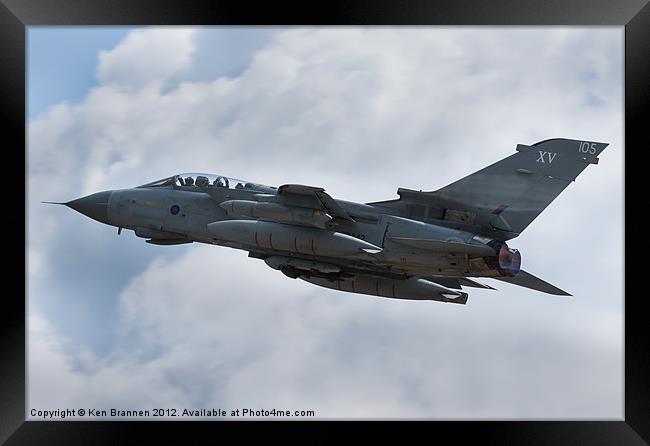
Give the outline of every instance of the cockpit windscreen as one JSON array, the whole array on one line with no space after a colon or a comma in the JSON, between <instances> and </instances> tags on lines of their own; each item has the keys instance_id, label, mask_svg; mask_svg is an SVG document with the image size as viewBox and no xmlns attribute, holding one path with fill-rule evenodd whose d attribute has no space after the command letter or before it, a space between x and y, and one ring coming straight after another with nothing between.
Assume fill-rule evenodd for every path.
<instances>
[{"instance_id":1,"label":"cockpit windscreen","mask_svg":"<svg viewBox=\"0 0 650 446\"><path fill-rule=\"evenodd\" d=\"M186 173L177 175L145 184L138 187L142 188L165 187L186 190L195 190L205 188L219 187L224 188L249 190L259 192L276 194L277 188L230 177L215 174L193 173Z\"/></svg>"},{"instance_id":2,"label":"cockpit windscreen","mask_svg":"<svg viewBox=\"0 0 650 446\"><path fill-rule=\"evenodd\" d=\"M139 188L143 188L164 187L171 187L175 184L174 183L175 176L171 176L163 179L154 181L140 186L137 187Z\"/></svg>"}]
</instances>

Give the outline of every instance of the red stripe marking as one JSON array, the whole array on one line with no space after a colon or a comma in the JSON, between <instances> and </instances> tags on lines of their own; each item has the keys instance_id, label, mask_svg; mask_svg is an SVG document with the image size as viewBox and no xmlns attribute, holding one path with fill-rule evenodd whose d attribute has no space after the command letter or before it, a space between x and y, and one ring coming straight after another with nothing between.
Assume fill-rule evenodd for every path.
<instances>
[{"instance_id":1,"label":"red stripe marking","mask_svg":"<svg viewBox=\"0 0 650 446\"><path fill-rule=\"evenodd\" d=\"M338 280L337 281L338 290L341 290L340 282L342 281Z\"/></svg>"},{"instance_id":2,"label":"red stripe marking","mask_svg":"<svg viewBox=\"0 0 650 446\"><path fill-rule=\"evenodd\" d=\"M259 248L258 234L256 230L255 235L255 240L256 246L258 246Z\"/></svg>"},{"instance_id":3,"label":"red stripe marking","mask_svg":"<svg viewBox=\"0 0 650 446\"><path fill-rule=\"evenodd\" d=\"M311 239L311 250L313 254L315 254L314 239Z\"/></svg>"},{"instance_id":4,"label":"red stripe marking","mask_svg":"<svg viewBox=\"0 0 650 446\"><path fill-rule=\"evenodd\" d=\"M352 287L352 291L355 292L355 282L353 279L351 283Z\"/></svg>"},{"instance_id":5,"label":"red stripe marking","mask_svg":"<svg viewBox=\"0 0 650 446\"><path fill-rule=\"evenodd\" d=\"M298 252L297 241L297 237L294 237L294 248L295 252Z\"/></svg>"},{"instance_id":6,"label":"red stripe marking","mask_svg":"<svg viewBox=\"0 0 650 446\"><path fill-rule=\"evenodd\" d=\"M396 297L395 290L395 284L393 284L392 287L392 297L394 298Z\"/></svg>"},{"instance_id":7,"label":"red stripe marking","mask_svg":"<svg viewBox=\"0 0 650 446\"><path fill-rule=\"evenodd\" d=\"M269 233L269 244L272 250L273 249L274 249L272 242L272 233Z\"/></svg>"}]
</instances>

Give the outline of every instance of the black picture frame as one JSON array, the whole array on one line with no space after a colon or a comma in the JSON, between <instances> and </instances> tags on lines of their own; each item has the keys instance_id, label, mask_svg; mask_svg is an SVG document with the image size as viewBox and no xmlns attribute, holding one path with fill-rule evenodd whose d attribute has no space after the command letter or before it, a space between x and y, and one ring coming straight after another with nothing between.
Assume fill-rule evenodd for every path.
<instances>
[{"instance_id":1,"label":"black picture frame","mask_svg":"<svg viewBox=\"0 0 650 446\"><path fill-rule=\"evenodd\" d=\"M626 151L625 176L625 209L630 211L625 217L625 413L622 421L541 421L344 423L363 434L403 440L450 438L463 444L476 436L481 443L538 445L553 444L599 445L646 444L650 436L650 349L647 324L648 312L644 292L630 292L644 262L634 260L626 254L643 250L645 227L643 189L634 188L635 169L643 169L649 148L643 136L650 95L650 9L647 0L606 1L572 0L533 0L457 1L423 0L403 2L373 1L308 2L279 4L267 2L251 5L240 1L130 0L0 0L0 112L6 153L23 153L23 157L9 163L16 176L21 174L15 163L25 162L24 176L11 184L27 184L25 91L26 27L41 25L226 25L241 24L280 25L293 24L318 25L604 25L625 27L625 140ZM250 436L252 424L269 434L287 427L304 431L305 440L337 440L341 435L329 433L333 423L322 421L302 421L297 423L233 422L220 423L192 422L173 423L146 421L97 421L53 422L25 421L26 289L26 264L6 255L6 266L17 270L4 272L8 277L24 277L25 295L5 291L0 316L0 389L0 441L10 444L87 444L91 442L128 443L148 440L153 436L162 436L168 441L197 436L219 440L226 433L236 433L240 441ZM21 208L26 219L26 191L21 204L16 188L4 188L5 214L9 208L13 217ZM5 239L14 239L17 225L13 223ZM27 232L25 228L25 243L21 248L25 253Z\"/></svg>"}]
</instances>

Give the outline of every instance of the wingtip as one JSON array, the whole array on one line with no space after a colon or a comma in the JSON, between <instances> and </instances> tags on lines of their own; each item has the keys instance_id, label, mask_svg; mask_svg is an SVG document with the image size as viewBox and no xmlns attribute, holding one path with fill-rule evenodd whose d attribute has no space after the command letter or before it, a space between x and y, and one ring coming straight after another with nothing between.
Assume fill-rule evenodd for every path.
<instances>
[{"instance_id":1,"label":"wingtip","mask_svg":"<svg viewBox=\"0 0 650 446\"><path fill-rule=\"evenodd\" d=\"M42 204L54 204L61 205L65 205L68 203L61 202L45 201L41 201Z\"/></svg>"}]
</instances>

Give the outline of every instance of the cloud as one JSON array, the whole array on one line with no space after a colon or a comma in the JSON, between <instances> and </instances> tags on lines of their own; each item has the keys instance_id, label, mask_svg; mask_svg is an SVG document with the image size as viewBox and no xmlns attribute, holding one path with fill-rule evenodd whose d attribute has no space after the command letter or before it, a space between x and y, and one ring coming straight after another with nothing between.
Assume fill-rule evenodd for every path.
<instances>
[{"instance_id":1,"label":"cloud","mask_svg":"<svg viewBox=\"0 0 650 446\"><path fill-rule=\"evenodd\" d=\"M110 51L100 51L99 56L99 62L97 70L97 77L102 84L111 84L116 83L122 86L140 87L147 83L164 80L185 68L191 63L193 53L195 48L194 43L198 28L160 28L138 29L131 31L121 43Z\"/></svg>"},{"instance_id":2,"label":"cloud","mask_svg":"<svg viewBox=\"0 0 650 446\"><path fill-rule=\"evenodd\" d=\"M559 29L295 28L266 34L237 64L217 67L212 78L196 75L210 49L208 30L152 28L132 32L118 47L99 56L98 85L79 104L57 106L29 123L29 209L30 309L49 324L30 333L30 358L50 358L69 393L47 394L51 379L30 366L30 404L54 405L59 401L139 407L149 405L287 405L313 410L325 417L435 417L439 418L618 417L622 416L622 31L609 29ZM425 302L401 302L333 292L288 279L241 252L208 246L152 247L126 233L116 239L115 231L62 208L44 208L38 201L72 198L100 190L130 187L183 171L216 172L274 185L290 182L324 186L337 198L368 202L395 197L397 187L433 190L512 153L517 143L530 144L554 136L610 142L598 166L590 166L512 245L522 250L524 267L575 295L568 301L494 282L499 291L472 290L467 307Z\"/></svg>"},{"instance_id":3,"label":"cloud","mask_svg":"<svg viewBox=\"0 0 650 446\"><path fill-rule=\"evenodd\" d=\"M478 31L378 29L296 29L274 34L268 45L253 54L251 63L237 78L221 77L205 82L182 82L169 92L153 81L134 92L126 91L111 83L98 86L83 102L71 110L78 128L72 130L80 144L70 150L84 154L85 192L95 188L127 186L141 182L143 170L154 178L176 170L223 169L239 176L262 175L266 182L282 182L289 173L307 181L320 181L340 194L354 194L351 199L370 199L361 195L374 190L378 199L394 195L397 185L431 189L457 178L458 172L478 167L510 153L517 142L532 142L554 136L612 140L620 133L614 124L604 125L611 114L583 107L586 89L580 74L598 59L592 51L585 51L584 59L573 57L564 48L588 43L583 31L495 30ZM320 167L335 158L342 165L352 165L365 180L364 170L381 172L371 187L360 184L352 192L336 186L344 176ZM589 84L599 91L611 110L620 109L621 86L605 82L612 74L604 73ZM609 52L618 50L610 29L592 33L590 44ZM33 122L33 133L54 134L53 146L77 141L58 141L49 119ZM295 173L288 168L296 157L306 160L305 166ZM498 51L508 40L514 43L512 51ZM394 166L390 181L384 181L387 166ZM441 163L453 163L456 170L436 168ZM564 46L547 44L559 40L557 34L567 41ZM543 46L545 58L530 53ZM424 163L429 169L413 169L417 162ZM119 46L128 47L129 38Z\"/></svg>"},{"instance_id":4,"label":"cloud","mask_svg":"<svg viewBox=\"0 0 650 446\"><path fill-rule=\"evenodd\" d=\"M477 296L473 307L374 298L314 289L298 280L288 285L283 277L238 251L220 252L205 246L196 248L174 261L154 261L143 274L135 278L120 296L122 334L111 357L89 361L72 375L62 354L38 324L30 332L30 357L50 362L46 375L30 360L30 395L48 394L48 383L66 383L65 398L55 391L48 401L109 409L115 405L128 409L157 407L182 408L200 407L316 410L318 417L453 418L502 418L533 417L568 418L612 417L612 408L620 407L621 384L617 363L610 361L620 350L620 335L616 329L616 319L605 315L591 316L589 325L575 324L575 319L557 315L569 311L562 302L512 303L510 310L497 306L498 296ZM554 317L552 331L545 316Z\"/></svg>"}]
</instances>

